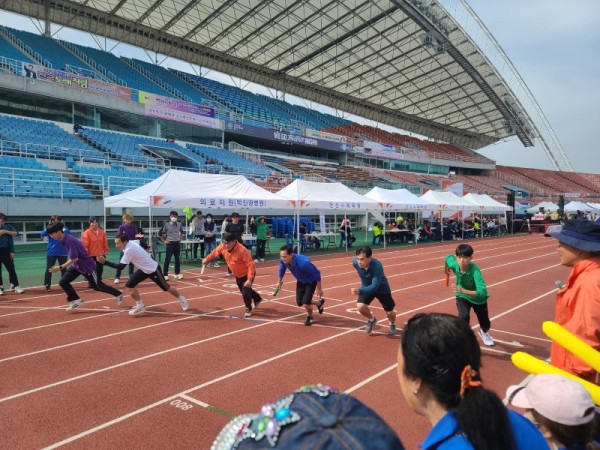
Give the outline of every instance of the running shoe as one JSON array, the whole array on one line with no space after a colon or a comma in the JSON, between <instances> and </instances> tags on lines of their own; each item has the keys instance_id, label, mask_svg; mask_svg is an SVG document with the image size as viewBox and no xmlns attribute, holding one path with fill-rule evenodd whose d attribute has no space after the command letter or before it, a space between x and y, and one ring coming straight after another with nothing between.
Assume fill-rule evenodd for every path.
<instances>
[{"instance_id":1,"label":"running shoe","mask_svg":"<svg viewBox=\"0 0 600 450\"><path fill-rule=\"evenodd\" d=\"M395 324L391 324L389 327L389 332L388 334L392 336L396 335L397 331L397 328Z\"/></svg>"},{"instance_id":2,"label":"running shoe","mask_svg":"<svg viewBox=\"0 0 600 450\"><path fill-rule=\"evenodd\" d=\"M252 314L251 310L252 312L251 308L246 308L245 311L244 317L248 318L251 317Z\"/></svg>"},{"instance_id":3,"label":"running shoe","mask_svg":"<svg viewBox=\"0 0 600 450\"><path fill-rule=\"evenodd\" d=\"M120 283L120 279L119 278L115 278L114 281L114 285L118 285Z\"/></svg>"},{"instance_id":4,"label":"running shoe","mask_svg":"<svg viewBox=\"0 0 600 450\"><path fill-rule=\"evenodd\" d=\"M176 274L175 277L177 280L182 280L184 278L183 275L179 274Z\"/></svg>"},{"instance_id":5,"label":"running shoe","mask_svg":"<svg viewBox=\"0 0 600 450\"><path fill-rule=\"evenodd\" d=\"M313 317L311 316L307 316L305 321L304 324L305 326L309 326L312 325L313 321Z\"/></svg>"},{"instance_id":6,"label":"running shoe","mask_svg":"<svg viewBox=\"0 0 600 450\"><path fill-rule=\"evenodd\" d=\"M117 305L120 306L122 305L124 301L124 297L123 294L121 294L116 297L115 297Z\"/></svg>"},{"instance_id":7,"label":"running shoe","mask_svg":"<svg viewBox=\"0 0 600 450\"><path fill-rule=\"evenodd\" d=\"M145 305L142 303L138 304L137 304L130 310L129 311L129 315L135 315L140 314L145 312Z\"/></svg>"},{"instance_id":8,"label":"running shoe","mask_svg":"<svg viewBox=\"0 0 600 450\"><path fill-rule=\"evenodd\" d=\"M365 329L367 334L370 334L372 331L377 322L377 318L374 316L368 321L367 322L366 327Z\"/></svg>"},{"instance_id":9,"label":"running shoe","mask_svg":"<svg viewBox=\"0 0 600 450\"><path fill-rule=\"evenodd\" d=\"M179 302L183 311L187 311L189 306L187 301L186 301L185 297L181 296L178 299Z\"/></svg>"},{"instance_id":10,"label":"running shoe","mask_svg":"<svg viewBox=\"0 0 600 450\"><path fill-rule=\"evenodd\" d=\"M325 299L321 298L317 303L317 307L319 314L322 314L324 310L324 306L323 306L325 302Z\"/></svg>"},{"instance_id":11,"label":"running shoe","mask_svg":"<svg viewBox=\"0 0 600 450\"><path fill-rule=\"evenodd\" d=\"M491 337L489 333L485 332L481 329L479 329L478 333L481 338L483 342L486 346L492 346L494 345L494 341L492 337Z\"/></svg>"},{"instance_id":12,"label":"running shoe","mask_svg":"<svg viewBox=\"0 0 600 450\"><path fill-rule=\"evenodd\" d=\"M18 294L20 294L24 292L24 290L18 286L15 286L14 288L14 292Z\"/></svg>"},{"instance_id":13,"label":"running shoe","mask_svg":"<svg viewBox=\"0 0 600 450\"><path fill-rule=\"evenodd\" d=\"M71 301L70 300L69 305L66 309L68 312L72 311L84 305L84 302L80 299L76 299L78 300Z\"/></svg>"},{"instance_id":14,"label":"running shoe","mask_svg":"<svg viewBox=\"0 0 600 450\"><path fill-rule=\"evenodd\" d=\"M254 300L254 309L258 308L258 307L262 301L263 300L260 296L257 300Z\"/></svg>"}]
</instances>

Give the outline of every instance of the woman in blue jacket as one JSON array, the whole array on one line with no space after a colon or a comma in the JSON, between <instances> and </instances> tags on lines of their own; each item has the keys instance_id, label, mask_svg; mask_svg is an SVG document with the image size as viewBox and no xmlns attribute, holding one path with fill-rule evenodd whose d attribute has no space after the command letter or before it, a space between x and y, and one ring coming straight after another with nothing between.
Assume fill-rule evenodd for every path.
<instances>
[{"instance_id":1,"label":"woman in blue jacket","mask_svg":"<svg viewBox=\"0 0 600 450\"><path fill-rule=\"evenodd\" d=\"M41 233L42 238L47 238L48 245L47 248L47 262L44 277L44 284L46 292L50 292L51 288L51 282L52 274L48 270L55 265L58 260L59 265L65 264L68 258L66 249L61 242L52 238L47 233L45 228ZM62 221L62 216L54 215L49 218L49 226ZM70 229L65 225L63 230L65 234L70 234ZM60 274L64 275L66 273L66 269L62 269Z\"/></svg>"}]
</instances>

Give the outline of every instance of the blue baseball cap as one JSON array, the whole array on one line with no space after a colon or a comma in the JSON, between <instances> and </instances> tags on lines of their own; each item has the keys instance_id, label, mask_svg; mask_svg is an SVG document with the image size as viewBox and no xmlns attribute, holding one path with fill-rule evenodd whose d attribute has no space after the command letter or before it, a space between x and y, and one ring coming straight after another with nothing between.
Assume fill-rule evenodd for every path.
<instances>
[{"instance_id":1,"label":"blue baseball cap","mask_svg":"<svg viewBox=\"0 0 600 450\"><path fill-rule=\"evenodd\" d=\"M392 428L376 413L364 404L350 395L338 393L334 388L318 384L305 386L296 391L262 407L260 414L246 414L237 417L224 427L212 445L211 450L280 449L289 450L303 448L330 450L365 450L369 449L404 450L403 445Z\"/></svg>"},{"instance_id":2,"label":"blue baseball cap","mask_svg":"<svg viewBox=\"0 0 600 450\"><path fill-rule=\"evenodd\" d=\"M550 226L547 230L545 236L554 238L565 244L580 250L591 252L600 252L600 224L586 219L576 219L574 220L568 220L563 223L562 228L560 225Z\"/></svg>"}]
</instances>

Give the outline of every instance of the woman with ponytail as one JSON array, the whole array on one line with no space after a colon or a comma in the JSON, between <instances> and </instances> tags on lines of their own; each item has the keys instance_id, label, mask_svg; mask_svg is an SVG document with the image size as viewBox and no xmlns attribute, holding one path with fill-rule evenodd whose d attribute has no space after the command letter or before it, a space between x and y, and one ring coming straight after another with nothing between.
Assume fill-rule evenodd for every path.
<instances>
[{"instance_id":1,"label":"woman with ponytail","mask_svg":"<svg viewBox=\"0 0 600 450\"><path fill-rule=\"evenodd\" d=\"M495 450L518 450L549 449L543 437L530 420L506 408L496 394L485 388L480 376L481 357L480 348L474 333L466 322L452 315L433 313L416 315L409 320L402 335L401 345L398 354L398 376L402 392L409 406L418 414L428 418L433 428L420 446L421 450L452 450L456 449Z\"/></svg>"}]
</instances>

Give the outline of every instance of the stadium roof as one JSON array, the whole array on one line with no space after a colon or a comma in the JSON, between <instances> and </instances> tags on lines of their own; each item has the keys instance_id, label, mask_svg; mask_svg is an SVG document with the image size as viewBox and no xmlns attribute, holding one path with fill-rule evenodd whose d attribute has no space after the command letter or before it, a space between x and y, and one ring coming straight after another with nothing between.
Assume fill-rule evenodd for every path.
<instances>
[{"instance_id":1,"label":"stadium roof","mask_svg":"<svg viewBox=\"0 0 600 450\"><path fill-rule=\"evenodd\" d=\"M464 30L437 1L427 0L66 0L3 0L0 5L3 9L103 36L196 64L385 124L461 146L477 149L514 135L526 146L531 146L536 135L535 126L501 76Z\"/></svg>"}]
</instances>

